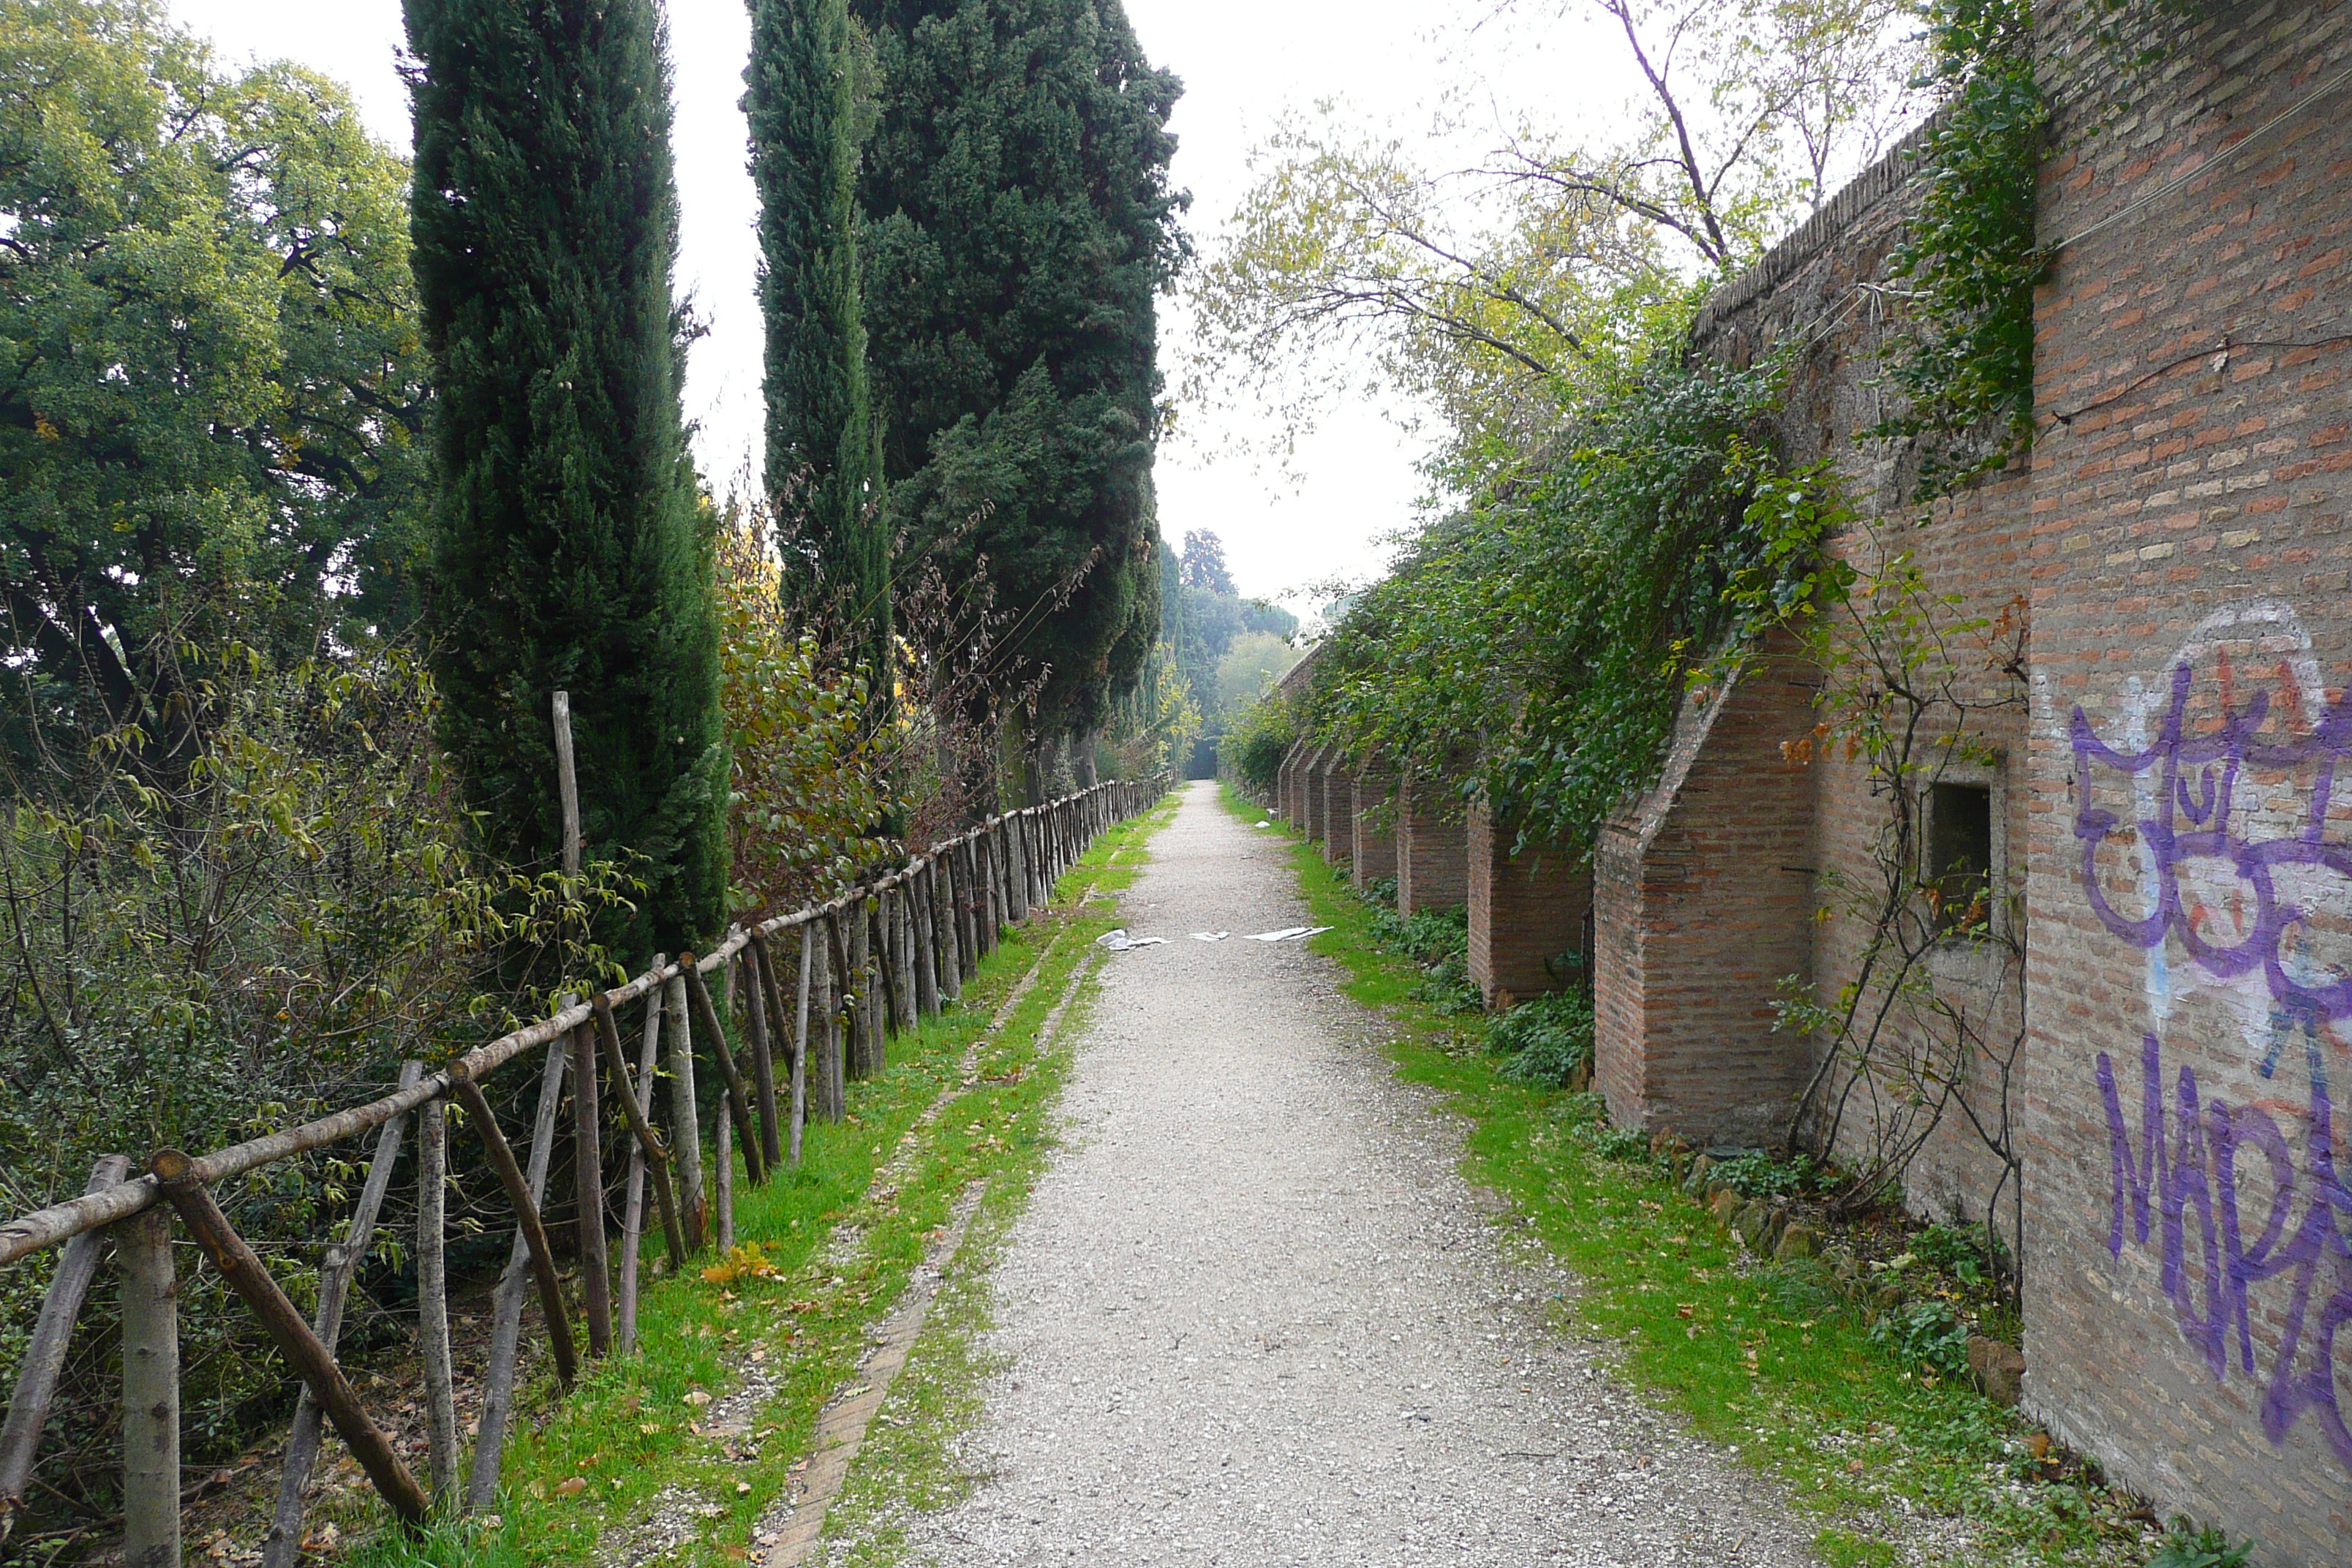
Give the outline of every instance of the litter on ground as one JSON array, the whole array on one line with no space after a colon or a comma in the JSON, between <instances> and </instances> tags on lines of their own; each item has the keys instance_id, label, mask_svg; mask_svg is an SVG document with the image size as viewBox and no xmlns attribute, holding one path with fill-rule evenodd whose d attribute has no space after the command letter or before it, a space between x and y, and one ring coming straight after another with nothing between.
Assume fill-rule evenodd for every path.
<instances>
[{"instance_id":1,"label":"litter on ground","mask_svg":"<svg viewBox=\"0 0 2352 1568\"><path fill-rule=\"evenodd\" d=\"M1190 933L1193 939L1205 942L1213 942L1225 940L1232 934L1226 931L1196 931Z\"/></svg>"},{"instance_id":2,"label":"litter on ground","mask_svg":"<svg viewBox=\"0 0 2352 1568\"><path fill-rule=\"evenodd\" d=\"M1303 939L1333 929L1328 926L1301 926L1253 934L1249 939L1267 942L1273 942Z\"/></svg>"},{"instance_id":3,"label":"litter on ground","mask_svg":"<svg viewBox=\"0 0 2352 1568\"><path fill-rule=\"evenodd\" d=\"M1168 939L1161 937L1131 937L1123 927L1103 934L1096 939L1097 944L1115 952L1152 945L1164 944Z\"/></svg>"}]
</instances>

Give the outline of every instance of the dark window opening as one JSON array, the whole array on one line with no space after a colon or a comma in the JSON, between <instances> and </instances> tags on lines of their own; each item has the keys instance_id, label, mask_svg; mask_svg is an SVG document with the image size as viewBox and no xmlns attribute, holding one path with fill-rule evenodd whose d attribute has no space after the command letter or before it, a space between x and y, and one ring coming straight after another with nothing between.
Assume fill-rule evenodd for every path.
<instances>
[{"instance_id":1,"label":"dark window opening","mask_svg":"<svg viewBox=\"0 0 2352 1568\"><path fill-rule=\"evenodd\" d=\"M1935 923L1940 932L1987 923L1992 867L1993 830L1990 786L1983 784L1937 783L1932 786L1928 805L1927 883L1934 894Z\"/></svg>"}]
</instances>

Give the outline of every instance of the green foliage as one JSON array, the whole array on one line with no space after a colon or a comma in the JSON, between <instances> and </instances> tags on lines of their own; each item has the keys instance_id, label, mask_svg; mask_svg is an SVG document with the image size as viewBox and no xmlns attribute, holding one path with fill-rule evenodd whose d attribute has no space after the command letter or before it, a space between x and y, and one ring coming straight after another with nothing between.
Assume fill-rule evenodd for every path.
<instances>
[{"instance_id":1,"label":"green foliage","mask_svg":"<svg viewBox=\"0 0 2352 1568\"><path fill-rule=\"evenodd\" d=\"M1457 1016L1483 1012L1483 996L1467 973L1467 911L1457 906L1440 909L1423 909L1406 918L1386 909L1374 914L1370 927L1372 938L1385 951L1409 959L1419 965L1423 977L1411 993L1413 998L1442 1016Z\"/></svg>"},{"instance_id":2,"label":"green foliage","mask_svg":"<svg viewBox=\"0 0 2352 1568\"><path fill-rule=\"evenodd\" d=\"M841 0L753 0L751 55L744 101L752 151L751 170L761 197L761 296L766 331L766 488L790 556L811 556L803 600L825 603L860 633L853 637L858 658L887 691L892 667L888 529L881 511L880 461L870 409L856 199L859 142L871 110L871 47Z\"/></svg>"},{"instance_id":3,"label":"green foliage","mask_svg":"<svg viewBox=\"0 0 2352 1568\"><path fill-rule=\"evenodd\" d=\"M1821 1187L1823 1172L1811 1158L1801 1154L1790 1160L1775 1160L1768 1151L1751 1150L1715 1162L1708 1173L1709 1182L1720 1181L1745 1195L1755 1199L1814 1193Z\"/></svg>"},{"instance_id":4,"label":"green foliage","mask_svg":"<svg viewBox=\"0 0 2352 1568\"><path fill-rule=\"evenodd\" d=\"M1967 1346L1970 1330L1951 1303L1938 1298L1906 1300L1880 1316L1871 1328L1871 1339L1903 1362L1924 1363L1948 1375L1959 1376L1968 1372Z\"/></svg>"},{"instance_id":5,"label":"green foliage","mask_svg":"<svg viewBox=\"0 0 2352 1568\"><path fill-rule=\"evenodd\" d=\"M1275 788L1282 763L1298 739L1295 720L1280 699L1270 695L1246 709L1230 721L1218 743L1219 768L1242 783L1245 787L1263 793Z\"/></svg>"},{"instance_id":6,"label":"green foliage","mask_svg":"<svg viewBox=\"0 0 2352 1568\"><path fill-rule=\"evenodd\" d=\"M1521 840L1584 850L1619 802L1654 780L1677 710L1693 679L1717 677L1763 627L1788 616L1811 591L1815 519L1753 504L1782 478L1766 443L1780 374L1770 364L1743 372L1661 360L1633 388L1579 412L1567 435L1509 482L1489 489L1472 507L1424 531L1390 577L1366 591L1336 630L1320 662L1316 711L1329 733L1353 750L1438 767L1454 755L1477 755L1477 776L1503 820L1519 825Z\"/></svg>"},{"instance_id":7,"label":"green foliage","mask_svg":"<svg viewBox=\"0 0 2352 1568\"><path fill-rule=\"evenodd\" d=\"M1158 637L1159 599L1149 483L1155 428L1154 296L1171 278L1183 250L1166 170L1174 145L1164 126L1179 89L1173 75L1149 66L1117 0L859 0L853 9L873 35L881 82L878 121L861 170L866 314L891 510L917 549L945 552L957 576L987 575L1000 601L1024 614L1007 654L1045 677L1032 727L1039 736L1098 728L1112 697L1134 686Z\"/></svg>"},{"instance_id":8,"label":"green foliage","mask_svg":"<svg viewBox=\"0 0 2352 1568\"><path fill-rule=\"evenodd\" d=\"M20 1214L78 1194L100 1153L145 1154L166 1143L202 1152L327 1113L389 1089L404 1058L436 1062L498 1032L512 1020L496 970L511 950L544 951L549 970L578 976L605 969L604 953L557 944L571 908L623 909L636 890L609 867L529 879L474 858L448 765L432 742L433 683L404 653L278 666L260 647L232 643L215 654L187 644L142 654L189 696L187 760L177 783L160 788L122 765L140 738L119 729L86 737L85 757L58 756L46 802L16 801L0 820L0 941L10 956L0 1021L0 1210ZM209 1458L238 1443L287 1388L289 1377L254 1321L210 1269L187 1269L179 1302L191 1447ZM299 1304L312 1286L320 1243L334 1233L359 1184L352 1145L276 1163L221 1191L229 1215ZM97 1486L119 1441L119 1379L107 1373L111 1298L103 1294L86 1316L43 1469L61 1485ZM0 1321L28 1325L36 1300L13 1269L0 1286ZM0 1386L10 1383L21 1340L0 1339ZM364 1341L373 1310L354 1310L355 1338Z\"/></svg>"},{"instance_id":9,"label":"green foliage","mask_svg":"<svg viewBox=\"0 0 2352 1568\"><path fill-rule=\"evenodd\" d=\"M1514 1006L1488 1022L1486 1039L1488 1052L1508 1057L1500 1070L1507 1079L1538 1087L1559 1087L1572 1072L1592 1064L1594 1043L1593 1006L1590 994L1580 989L1536 997Z\"/></svg>"},{"instance_id":10,"label":"green foliage","mask_svg":"<svg viewBox=\"0 0 2352 1568\"><path fill-rule=\"evenodd\" d=\"M549 698L571 691L584 838L590 858L625 859L643 869L646 899L603 939L631 957L700 945L724 923L727 758L719 700L708 511L698 510L679 411L682 326L670 290L677 218L667 71L654 0L614 0L585 14L562 7L519 10L498 0L407 0L416 144L413 225L425 329L437 367L434 439L442 486L435 544L436 671L446 696L445 730L492 854L515 865L552 863L562 844Z\"/></svg>"},{"instance_id":11,"label":"green foliage","mask_svg":"<svg viewBox=\"0 0 2352 1568\"><path fill-rule=\"evenodd\" d=\"M324 633L357 642L373 627L404 630L417 613L414 579L429 489L424 472L425 356L414 321L401 160L368 138L345 91L311 73L278 63L226 74L151 0L15 0L0 9L0 207L9 226L0 255L0 578L8 668L31 682L11 703L15 723L97 728L140 722L156 731L147 751L173 749L161 721L172 697L165 667L142 662L174 631L239 635L295 657Z\"/></svg>"},{"instance_id":12,"label":"green foliage","mask_svg":"<svg viewBox=\"0 0 2352 1568\"><path fill-rule=\"evenodd\" d=\"M2162 1546L2148 1562L2147 1568L2241 1568L2249 1562L2253 1542L2232 1546L2222 1530L2200 1526L2183 1516L2174 1520Z\"/></svg>"},{"instance_id":13,"label":"green foliage","mask_svg":"<svg viewBox=\"0 0 2352 1568\"><path fill-rule=\"evenodd\" d=\"M727 516L716 543L722 705L731 772L729 802L731 910L774 914L833 895L856 882L861 870L886 858L891 847L873 835L888 805L868 721L866 675L831 668L816 640L800 630L781 590L781 574L761 517L738 510Z\"/></svg>"},{"instance_id":14,"label":"green foliage","mask_svg":"<svg viewBox=\"0 0 2352 1568\"><path fill-rule=\"evenodd\" d=\"M2031 0L1925 0L1931 63L1926 81L1945 100L1920 158L1927 178L1923 199L1894 258L1894 274L1912 285L1911 318L1894 350L1893 380L1909 401L1905 412L1878 427L1876 434L1925 437L1917 493L1930 500L2008 462L2031 442L2033 355L2032 291L2049 264L2035 237L2037 175L2049 110L2034 75Z\"/></svg>"}]
</instances>

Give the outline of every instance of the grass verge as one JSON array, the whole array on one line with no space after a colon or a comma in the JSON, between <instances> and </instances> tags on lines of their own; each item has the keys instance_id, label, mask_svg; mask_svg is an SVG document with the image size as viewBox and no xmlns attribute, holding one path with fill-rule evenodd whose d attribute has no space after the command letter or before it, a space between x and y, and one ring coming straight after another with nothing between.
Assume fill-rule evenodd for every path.
<instances>
[{"instance_id":1,"label":"grass verge","mask_svg":"<svg viewBox=\"0 0 2352 1568\"><path fill-rule=\"evenodd\" d=\"M1621 1347L1620 1372L1738 1459L1769 1475L1821 1521L1814 1546L1832 1568L1912 1562L2059 1563L2082 1568L2143 1564L2160 1542L2137 1500L2078 1473L2052 1478L2035 1427L1964 1384L1889 1357L1815 1261L1768 1264L1741 1255L1705 1210L1647 1156L1638 1139L1610 1138L1593 1097L1508 1082L1485 1050L1485 1020L1444 1010L1414 961L1384 949L1373 931L1379 908L1355 893L1311 844L1299 843L1292 859L1315 923L1333 928L1309 942L1349 971L1348 995L1394 1024L1391 1052L1401 1078L1433 1089L1470 1123L1465 1174L1507 1198L1526 1227L1583 1281L1570 1310L1585 1328ZM1225 806L1252 823L1265 814L1227 786Z\"/></svg>"},{"instance_id":2,"label":"grass verge","mask_svg":"<svg viewBox=\"0 0 2352 1568\"><path fill-rule=\"evenodd\" d=\"M1112 896L1130 881L1145 841L1173 810L1169 804L1105 834L1060 882L1054 905L1003 942L958 1005L891 1044L888 1071L852 1089L844 1123L809 1126L802 1167L753 1189L738 1174L737 1234L758 1261L721 1282L689 1274L651 1281L640 1300L640 1352L599 1363L561 1403L544 1382L530 1391L527 1426L509 1441L499 1513L405 1537L355 1491L344 1493L340 1528L364 1540L356 1558L370 1568L503 1568L598 1562L661 1502L684 1505L695 1526L657 1561L693 1565L740 1563L756 1553L751 1532L806 1455L819 1408L855 1368L869 1326L887 1314L957 1198L977 1180L1020 1189L1047 1146L1046 1114L1063 1075L1053 1051L1038 1052L1038 1029L1097 935L1114 925ZM873 1191L873 1178L941 1091L957 1081L960 1060L1039 953L1048 953L1037 979L1001 1031L982 1046L978 1079L926 1129L902 1181L887 1194ZM755 1364L775 1385L743 1432L703 1432L698 1415ZM828 1258L825 1240L846 1225L860 1236L853 1256ZM649 1271L660 1251L656 1236L646 1254Z\"/></svg>"}]
</instances>

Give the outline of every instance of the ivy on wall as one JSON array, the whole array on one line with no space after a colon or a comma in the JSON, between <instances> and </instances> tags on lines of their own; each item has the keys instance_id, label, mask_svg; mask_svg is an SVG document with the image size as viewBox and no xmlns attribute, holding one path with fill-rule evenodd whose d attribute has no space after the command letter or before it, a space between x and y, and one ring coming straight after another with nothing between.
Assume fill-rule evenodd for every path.
<instances>
[{"instance_id":1,"label":"ivy on wall","mask_svg":"<svg viewBox=\"0 0 2352 1568\"><path fill-rule=\"evenodd\" d=\"M1947 99L1920 153L1926 190L1892 269L1911 289L1911 327L1895 349L1890 378L1908 401L1906 411L1869 432L1874 436L1920 438L1919 500L1930 500L2008 463L2031 443L2033 373L2033 290L2050 264L2035 233L2037 170L2051 110L2033 71L2032 0L1928 0L1924 11L1932 61L1927 81Z\"/></svg>"}]
</instances>

